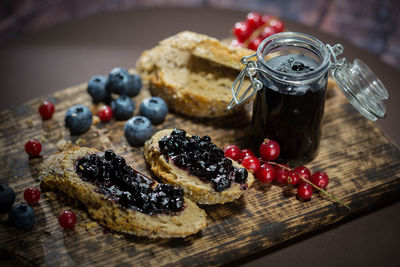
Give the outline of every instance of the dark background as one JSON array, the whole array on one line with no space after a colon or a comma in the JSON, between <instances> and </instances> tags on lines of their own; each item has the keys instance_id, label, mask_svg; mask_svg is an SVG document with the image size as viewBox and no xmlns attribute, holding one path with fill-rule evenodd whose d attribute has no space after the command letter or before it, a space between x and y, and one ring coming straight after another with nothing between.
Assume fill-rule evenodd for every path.
<instances>
[{"instance_id":1,"label":"dark background","mask_svg":"<svg viewBox=\"0 0 400 267\"><path fill-rule=\"evenodd\" d=\"M30 99L42 96L87 81L93 74L105 74L114 66L133 67L142 50L153 46L160 40L182 30L191 30L222 38L227 37L234 22L243 19L248 11L276 14L286 21L289 28L311 34L329 43L340 42L344 44L346 58L359 57L375 70L388 88L391 98L387 101L388 117L377 122L389 137L399 143L400 138L398 120L400 98L397 89L400 79L398 63L400 57L399 46L399 1L307 1L303 0L295 1L212 1L178 0L166 2L161 0L141 1L47 0L1 1L0 24L0 85L1 91L0 110L20 104ZM399 266L398 245L400 238L400 202L388 202L372 208L366 213L360 214L341 223L322 229L245 259L237 264L253 266Z\"/></svg>"},{"instance_id":2,"label":"dark background","mask_svg":"<svg viewBox=\"0 0 400 267\"><path fill-rule=\"evenodd\" d=\"M83 17L93 14L139 7L183 6L190 7L211 7L229 9L255 11L277 15L283 19L300 23L343 38L356 45L379 55L382 60L400 69L400 1L396 0L264 0L143 0L15 0L2 0L0 4L0 42L11 39L25 32L36 31L61 22ZM154 23L162 23L155 16Z\"/></svg>"}]
</instances>

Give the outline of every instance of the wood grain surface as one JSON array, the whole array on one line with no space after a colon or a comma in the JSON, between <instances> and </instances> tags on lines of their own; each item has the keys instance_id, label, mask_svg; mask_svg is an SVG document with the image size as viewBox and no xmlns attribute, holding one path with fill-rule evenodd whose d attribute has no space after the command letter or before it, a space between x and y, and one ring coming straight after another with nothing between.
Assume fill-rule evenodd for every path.
<instances>
[{"instance_id":1,"label":"wood grain surface","mask_svg":"<svg viewBox=\"0 0 400 267\"><path fill-rule=\"evenodd\" d=\"M36 216L35 227L29 231L22 231L9 226L6 215L0 215L0 263L25 266L36 265L61 266L70 265L102 265L106 266L159 265L199 266L225 264L343 219L392 198L400 193L400 152L374 123L366 120L354 110L337 88L329 88L323 124L323 133L319 154L315 160L308 165L312 171L326 171L331 179L328 190L351 206L351 211L317 194L308 203L296 200L294 187L257 183L239 200L224 205L202 206L206 211L208 227L198 234L184 239L163 239L153 240L111 232L90 219L84 207L75 201L51 192L43 192L39 204L33 206ZM147 174L152 175L143 158L143 147L130 147L123 135L124 121L114 121L94 124L88 132L79 136L71 136L64 126L64 116L67 109L74 104L82 104L93 107L84 83L58 92L50 96L39 98L0 113L0 182L11 185L17 195L16 203L23 202L23 191L29 186L37 186L37 168L44 158L57 151L57 145L63 140L85 146L114 150L125 158L131 166ZM177 127L199 135L209 135L217 145L237 144L243 148L250 145L247 131L251 116L248 105L247 112L220 119L195 119L170 113L164 123L154 130ZM58 224L58 216L64 209L72 209L77 215L77 224L74 231L64 231ZM37 111L38 105L44 98L56 103L56 112L51 120L42 121ZM30 159L24 151L24 144L30 138L39 139L43 144L42 157ZM134 100L136 104L135 115L142 99L150 95L145 86Z\"/></svg>"}]
</instances>

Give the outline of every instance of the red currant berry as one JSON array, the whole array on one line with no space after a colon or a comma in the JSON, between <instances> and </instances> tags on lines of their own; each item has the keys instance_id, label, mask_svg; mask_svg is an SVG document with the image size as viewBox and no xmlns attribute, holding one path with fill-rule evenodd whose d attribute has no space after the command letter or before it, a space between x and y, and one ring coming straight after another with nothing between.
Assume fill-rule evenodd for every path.
<instances>
[{"instance_id":1,"label":"red currant berry","mask_svg":"<svg viewBox=\"0 0 400 267\"><path fill-rule=\"evenodd\" d=\"M263 143L261 144L259 148L259 152L262 158L266 161L272 161L279 157L280 151L280 147L278 143L276 141L268 139L265 139Z\"/></svg>"},{"instance_id":2,"label":"red currant berry","mask_svg":"<svg viewBox=\"0 0 400 267\"><path fill-rule=\"evenodd\" d=\"M268 26L264 28L260 35L261 39L264 39L276 33L276 31L271 27Z\"/></svg>"},{"instance_id":3,"label":"red currant berry","mask_svg":"<svg viewBox=\"0 0 400 267\"><path fill-rule=\"evenodd\" d=\"M76 221L76 216L74 212L66 210L59 216L59 222L60 226L64 228L65 229L70 229L74 228Z\"/></svg>"},{"instance_id":4,"label":"red currant berry","mask_svg":"<svg viewBox=\"0 0 400 267\"><path fill-rule=\"evenodd\" d=\"M301 177L309 180L311 176L311 172L310 171L307 167L303 166L299 166L294 169L294 172L298 173Z\"/></svg>"},{"instance_id":5,"label":"red currant berry","mask_svg":"<svg viewBox=\"0 0 400 267\"><path fill-rule=\"evenodd\" d=\"M240 159L243 159L248 156L255 156L253 152L252 151L252 150L245 148L247 149L243 149L241 154Z\"/></svg>"},{"instance_id":6,"label":"red currant berry","mask_svg":"<svg viewBox=\"0 0 400 267\"><path fill-rule=\"evenodd\" d=\"M288 184L292 185L296 185L300 183L301 181L299 174L293 171L288 171L287 176L287 180Z\"/></svg>"},{"instance_id":7,"label":"red currant berry","mask_svg":"<svg viewBox=\"0 0 400 267\"><path fill-rule=\"evenodd\" d=\"M233 39L231 43L232 46L237 47L243 47L243 43L237 40L238 39Z\"/></svg>"},{"instance_id":8,"label":"red currant berry","mask_svg":"<svg viewBox=\"0 0 400 267\"><path fill-rule=\"evenodd\" d=\"M327 174L324 172L316 172L310 177L310 181L314 184L320 188L321 188L325 190L327 187L329 182L329 178Z\"/></svg>"},{"instance_id":9,"label":"red currant berry","mask_svg":"<svg viewBox=\"0 0 400 267\"><path fill-rule=\"evenodd\" d=\"M280 184L287 184L288 176L288 170L281 168L276 168L276 177L275 181Z\"/></svg>"},{"instance_id":10,"label":"red currant berry","mask_svg":"<svg viewBox=\"0 0 400 267\"><path fill-rule=\"evenodd\" d=\"M38 203L38 202L40 198L40 192L37 188L33 187L28 187L24 192L24 198L28 204L34 204Z\"/></svg>"},{"instance_id":11,"label":"red currant berry","mask_svg":"<svg viewBox=\"0 0 400 267\"><path fill-rule=\"evenodd\" d=\"M49 101L43 101L40 105L38 109L39 114L41 115L42 119L46 120L51 118L55 110L54 104Z\"/></svg>"},{"instance_id":12,"label":"red currant berry","mask_svg":"<svg viewBox=\"0 0 400 267\"><path fill-rule=\"evenodd\" d=\"M313 189L311 185L305 182L302 182L297 188L297 195L300 199L304 200L308 200L311 199L312 193L313 193Z\"/></svg>"},{"instance_id":13,"label":"red currant berry","mask_svg":"<svg viewBox=\"0 0 400 267\"><path fill-rule=\"evenodd\" d=\"M258 28L259 27L263 24L262 17L259 13L253 12L249 13L248 12L247 19L247 23L250 28L251 29L253 30Z\"/></svg>"},{"instance_id":14,"label":"red currant berry","mask_svg":"<svg viewBox=\"0 0 400 267\"><path fill-rule=\"evenodd\" d=\"M232 159L236 161L240 159L241 157L242 152L238 146L234 145L229 145L224 148L224 153L225 157L231 158Z\"/></svg>"},{"instance_id":15,"label":"red currant berry","mask_svg":"<svg viewBox=\"0 0 400 267\"><path fill-rule=\"evenodd\" d=\"M234 27L233 29L233 33L237 38L238 41L243 42L250 36L252 31L246 22L237 22Z\"/></svg>"},{"instance_id":16,"label":"red currant berry","mask_svg":"<svg viewBox=\"0 0 400 267\"><path fill-rule=\"evenodd\" d=\"M283 23L283 22L278 19L273 19L269 21L269 23L270 27L274 29L276 33L282 32L284 31L284 27L285 27Z\"/></svg>"},{"instance_id":17,"label":"red currant berry","mask_svg":"<svg viewBox=\"0 0 400 267\"><path fill-rule=\"evenodd\" d=\"M258 180L259 181L263 183L270 183L275 180L276 176L276 171L274 167L269 164L262 164L255 174L255 175Z\"/></svg>"},{"instance_id":18,"label":"red currant berry","mask_svg":"<svg viewBox=\"0 0 400 267\"><path fill-rule=\"evenodd\" d=\"M264 14L261 19L263 23L264 24L273 18L271 15Z\"/></svg>"},{"instance_id":19,"label":"red currant berry","mask_svg":"<svg viewBox=\"0 0 400 267\"><path fill-rule=\"evenodd\" d=\"M25 151L31 156L39 156L42 148L41 144L38 140L32 139L25 144Z\"/></svg>"},{"instance_id":20,"label":"red currant berry","mask_svg":"<svg viewBox=\"0 0 400 267\"><path fill-rule=\"evenodd\" d=\"M260 167L260 163L257 157L253 156L248 156L244 158L243 159L241 162L241 166L242 164L245 168L255 174Z\"/></svg>"},{"instance_id":21,"label":"red currant berry","mask_svg":"<svg viewBox=\"0 0 400 267\"><path fill-rule=\"evenodd\" d=\"M256 51L259 45L262 41L263 40L259 37L252 39L249 43L248 48Z\"/></svg>"},{"instance_id":22,"label":"red currant berry","mask_svg":"<svg viewBox=\"0 0 400 267\"><path fill-rule=\"evenodd\" d=\"M97 114L100 119L102 122L106 122L110 121L113 115L113 113L111 107L104 105L98 110Z\"/></svg>"}]
</instances>

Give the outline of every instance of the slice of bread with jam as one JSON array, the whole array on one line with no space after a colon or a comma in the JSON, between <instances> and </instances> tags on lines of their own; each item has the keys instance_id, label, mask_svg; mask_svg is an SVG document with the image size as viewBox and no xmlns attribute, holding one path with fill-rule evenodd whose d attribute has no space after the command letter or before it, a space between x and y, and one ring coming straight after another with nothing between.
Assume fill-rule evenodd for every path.
<instances>
[{"instance_id":1,"label":"slice of bread with jam","mask_svg":"<svg viewBox=\"0 0 400 267\"><path fill-rule=\"evenodd\" d=\"M174 129L166 129L158 132L151 137L145 144L144 150L145 158L151 169L162 181L183 188L185 195L193 201L200 204L220 204L233 201L243 195L249 188L253 184L254 180L252 173L248 172L243 166L228 158L224 157L224 152L213 144L208 136L200 137L196 135L188 135L184 130Z\"/></svg>"},{"instance_id":2,"label":"slice of bread with jam","mask_svg":"<svg viewBox=\"0 0 400 267\"><path fill-rule=\"evenodd\" d=\"M40 185L43 190L49 190L61 191L70 197L78 200L84 204L92 218L97 220L103 225L115 231L153 238L162 238L183 237L197 233L206 227L206 213L194 203L183 196L183 189L166 184L161 184L138 172L126 164L124 159L111 151L101 152L92 148L76 147L51 156L43 162L39 172Z\"/></svg>"}]
</instances>

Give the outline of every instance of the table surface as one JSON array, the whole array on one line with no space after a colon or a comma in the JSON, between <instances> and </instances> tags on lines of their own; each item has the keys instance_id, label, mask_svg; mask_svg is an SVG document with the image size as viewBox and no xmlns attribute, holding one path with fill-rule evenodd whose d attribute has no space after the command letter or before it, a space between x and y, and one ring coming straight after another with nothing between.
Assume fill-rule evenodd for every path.
<instances>
[{"instance_id":1,"label":"table surface","mask_svg":"<svg viewBox=\"0 0 400 267\"><path fill-rule=\"evenodd\" d=\"M142 51L155 45L159 40L183 30L190 30L221 38L227 37L234 22L244 18L246 12L202 8L190 9L182 8L139 9L100 14L86 18L57 25L51 28L21 36L0 46L0 76L2 81L0 105L0 110L14 106L33 98L51 93L88 80L94 74L106 74L114 66L132 67ZM379 265L392 266L398 265L396 244L400 238L399 224L400 220L400 202L395 202L370 212L318 231L283 244L258 254L249 256L238 263L250 266L265 264L272 266L300 266L306 263L311 266L347 266L354 265L375 266ZM308 33L317 37L327 44L342 43L345 48L345 57L349 59L359 58L366 62L379 76L388 89L390 97L386 103L388 111L387 118L376 122L395 143L400 144L400 126L395 122L400 109L396 103L400 95L395 86L400 82L400 73L380 61L378 57L351 45L343 40L300 25L287 22L287 26L290 30Z\"/></svg>"}]
</instances>

